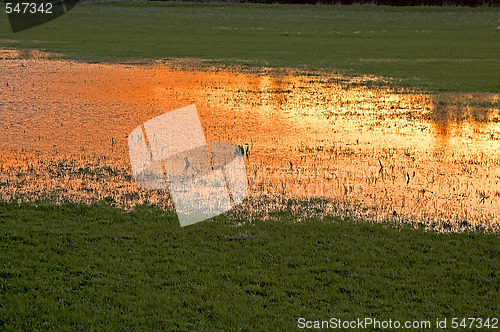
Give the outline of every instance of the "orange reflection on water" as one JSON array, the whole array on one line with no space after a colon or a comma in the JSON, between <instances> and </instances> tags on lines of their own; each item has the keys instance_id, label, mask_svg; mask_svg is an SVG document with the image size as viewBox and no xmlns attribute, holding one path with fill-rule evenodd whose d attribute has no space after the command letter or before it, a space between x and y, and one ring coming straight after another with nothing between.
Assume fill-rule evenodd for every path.
<instances>
[{"instance_id":1,"label":"orange reflection on water","mask_svg":"<svg viewBox=\"0 0 500 332\"><path fill-rule=\"evenodd\" d=\"M469 106L468 117L450 108L445 115L432 95L397 92L387 88L369 88L362 82L377 79L369 77L351 79L337 75L255 74L189 70L163 65L89 64L75 62L34 59L4 59L0 66L2 79L0 129L3 139L0 145L0 199L20 198L35 199L43 197L89 202L109 196L120 206L131 207L138 203L151 203L172 206L167 192L141 190L133 183L128 158L127 135L138 125L160 114L192 103L196 103L208 141L226 141L249 145L251 153L246 163L252 199L281 200L296 197L322 197L351 202L356 207L351 216L379 220L385 219L464 222L491 227L499 226L500 195L500 126L496 120L498 95L478 96L477 100L489 103Z\"/></svg>"}]
</instances>

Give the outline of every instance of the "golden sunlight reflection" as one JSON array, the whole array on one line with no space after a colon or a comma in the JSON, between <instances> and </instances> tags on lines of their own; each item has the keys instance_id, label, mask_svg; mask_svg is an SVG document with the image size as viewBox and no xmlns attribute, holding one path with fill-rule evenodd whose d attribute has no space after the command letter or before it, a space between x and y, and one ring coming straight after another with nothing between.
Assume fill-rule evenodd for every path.
<instances>
[{"instance_id":1,"label":"golden sunlight reflection","mask_svg":"<svg viewBox=\"0 0 500 332\"><path fill-rule=\"evenodd\" d=\"M0 199L33 200L49 198L58 201L70 200L89 203L97 200L106 199L126 208L145 203L171 207L172 203L167 191L141 190L134 184L128 160L127 134L141 123L170 110L195 103L208 141L227 141L247 146L250 153L245 160L251 193L243 207L254 213L264 206L263 201L284 202L288 199L322 197L332 201L313 213L341 212L334 206L340 202L348 202L350 216L372 220L424 221L428 224L447 223L452 231L465 225L498 228L500 224L500 118L498 94L455 94L436 96L430 94L403 92L385 88L370 88L364 83L378 80L374 77L348 78L337 75L285 74L246 74L233 72L185 70L173 65L94 64L34 58L24 59L6 57L0 65L1 80L0 99Z\"/></svg>"}]
</instances>

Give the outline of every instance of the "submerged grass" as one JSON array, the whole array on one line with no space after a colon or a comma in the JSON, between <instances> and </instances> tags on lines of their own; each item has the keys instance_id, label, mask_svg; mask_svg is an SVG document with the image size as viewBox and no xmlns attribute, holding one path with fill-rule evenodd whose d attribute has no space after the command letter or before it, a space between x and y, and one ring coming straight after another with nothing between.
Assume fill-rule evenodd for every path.
<instances>
[{"instance_id":1,"label":"submerged grass","mask_svg":"<svg viewBox=\"0 0 500 332\"><path fill-rule=\"evenodd\" d=\"M109 1L102 3L83 3L74 8L70 13L41 26L14 34L10 30L6 15L0 16L0 47L36 48L65 54L69 56L90 60L194 58L207 60L220 65L238 65L242 70L266 67L337 71L349 75L368 74L388 78L398 86L422 88L433 91L471 91L498 92L500 85L499 75L500 51L498 24L500 8L414 7L296 5L229 4L128 1L124 2Z\"/></svg>"},{"instance_id":2,"label":"submerged grass","mask_svg":"<svg viewBox=\"0 0 500 332\"><path fill-rule=\"evenodd\" d=\"M344 320L369 317L385 320L431 320L456 317L495 317L498 313L499 233L475 229L464 219L463 232L444 234L409 225L359 222L313 211L305 216L292 207L262 215L249 215L238 209L211 221L180 229L174 212L145 204L127 212L115 207L113 198L94 204L20 204L0 202L0 330L116 330L125 328L141 330L290 330L297 326L297 319L323 320L335 317ZM89 61L151 59L196 58L197 65L237 66L248 71L289 68L336 71L352 76L363 74L384 76L383 83L442 92L477 91L497 93L500 87L498 76L500 48L498 26L499 8L446 8L427 7L397 8L366 6L319 6L164 3L140 2L81 3L69 14L47 24L16 34L10 33L5 15L0 17L0 47L37 48ZM497 98L457 98L444 93L437 96L437 117L444 118L462 106L498 110ZM86 166L75 168L75 176L98 177L102 175L132 180L115 170ZM484 111L479 114L459 113L460 118L482 120ZM13 178L0 182L5 187ZM304 200L305 209L314 209Z\"/></svg>"},{"instance_id":3,"label":"submerged grass","mask_svg":"<svg viewBox=\"0 0 500 332\"><path fill-rule=\"evenodd\" d=\"M397 228L329 217L296 223L292 211L277 212L271 220L236 225L247 218L244 214L231 214L181 229L174 213L150 206L139 206L134 211L126 212L103 203L88 205L67 203L59 206L48 204L16 204L2 202L0 206L0 324L1 330L82 330L121 329L194 331L199 330L290 330L297 327L297 319L323 320L335 317L345 320L367 317L397 320L431 320L455 317L493 317L498 314L498 269L500 258L498 234L474 233L442 234L401 225Z\"/></svg>"}]
</instances>

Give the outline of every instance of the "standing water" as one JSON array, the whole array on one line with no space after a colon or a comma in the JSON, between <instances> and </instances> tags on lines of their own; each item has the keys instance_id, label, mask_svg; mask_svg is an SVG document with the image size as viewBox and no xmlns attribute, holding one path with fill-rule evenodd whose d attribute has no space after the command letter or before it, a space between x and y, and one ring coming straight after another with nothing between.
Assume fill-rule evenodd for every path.
<instances>
[{"instance_id":1,"label":"standing water","mask_svg":"<svg viewBox=\"0 0 500 332\"><path fill-rule=\"evenodd\" d=\"M451 94L438 96L371 86L376 77L347 77L330 74L253 74L205 69L185 69L188 65L164 64L96 64L44 59L31 53L20 58L19 52L4 50L0 54L0 85L0 200L28 200L49 199L59 202L68 200L89 203L106 198L125 208L145 203L171 207L172 203L167 191L140 190L134 183L128 157L127 135L138 125L158 115L189 104L196 104L207 141L225 141L244 145L248 153L246 164L251 199L242 208L258 214L271 205L266 202L285 202L296 199L324 198L308 202L321 202L321 208L310 213L336 213L377 221L393 219L403 222L421 222L434 225L446 224L452 230L473 226L498 229L500 222L500 94ZM337 210L342 201L343 211ZM194 63L188 68L198 68Z\"/></svg>"}]
</instances>

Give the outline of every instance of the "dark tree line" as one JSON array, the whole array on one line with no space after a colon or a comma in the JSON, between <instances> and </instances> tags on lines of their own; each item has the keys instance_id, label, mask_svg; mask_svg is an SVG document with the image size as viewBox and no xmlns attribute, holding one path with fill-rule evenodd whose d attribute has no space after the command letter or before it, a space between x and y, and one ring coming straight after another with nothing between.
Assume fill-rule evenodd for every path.
<instances>
[{"instance_id":1,"label":"dark tree line","mask_svg":"<svg viewBox=\"0 0 500 332\"><path fill-rule=\"evenodd\" d=\"M500 7L500 0L225 0L187 0L194 2L222 2L245 3L265 3L270 4L274 3L295 4L324 4L339 5L362 4L397 6L451 6L474 7L479 7L483 6L490 7Z\"/></svg>"}]
</instances>

